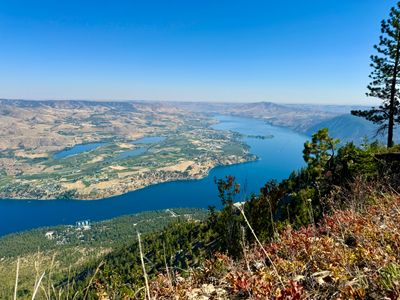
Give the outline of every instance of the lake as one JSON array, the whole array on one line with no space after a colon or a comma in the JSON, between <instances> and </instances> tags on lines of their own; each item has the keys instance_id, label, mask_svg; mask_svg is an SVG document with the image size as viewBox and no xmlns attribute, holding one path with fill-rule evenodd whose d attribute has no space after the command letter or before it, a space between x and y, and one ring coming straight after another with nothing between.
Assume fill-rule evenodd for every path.
<instances>
[{"instance_id":1,"label":"lake","mask_svg":"<svg viewBox=\"0 0 400 300\"><path fill-rule=\"evenodd\" d=\"M108 143L102 142L95 142L93 143L81 144L73 146L73 147L66 149L63 150L54 154L53 157L55 160L71 156L79 153L84 152L90 151L102 146L106 145Z\"/></svg>"},{"instance_id":2,"label":"lake","mask_svg":"<svg viewBox=\"0 0 400 300\"><path fill-rule=\"evenodd\" d=\"M258 156L260 160L241 164L217 167L211 170L208 177L198 180L188 180L171 182L154 185L122 195L94 201L64 200L31 200L14 200L0 199L0 235L42 226L46 226L62 224L73 224L77 221L84 220L102 220L126 214L130 214L145 211L179 207L193 207L206 208L210 205L220 206L220 202L217 196L217 189L214 183L214 177L222 178L228 175L234 175L247 195L253 192L257 193L267 180L274 179L280 180L286 178L292 171L300 168L304 163L302 157L303 144L308 137L294 132L288 129L271 126L260 120L227 116L218 116L220 123L213 126L215 129L236 131L245 135L275 136L270 139L244 138L245 142L251 147L251 152ZM158 138L143 141L145 143L162 141Z\"/></svg>"},{"instance_id":3,"label":"lake","mask_svg":"<svg viewBox=\"0 0 400 300\"><path fill-rule=\"evenodd\" d=\"M109 145L109 143L103 142L93 142L91 143L79 144L74 146L70 148L65 149L54 154L53 157L54 160L60 159L84 152L88 152L89 151L94 150L100 147ZM158 143L166 139L165 137L159 136L151 136L149 137L145 137L132 141L131 144L149 144ZM127 157L140 155L146 151L146 148L135 148L135 149L123 151L116 159L119 160Z\"/></svg>"}]
</instances>

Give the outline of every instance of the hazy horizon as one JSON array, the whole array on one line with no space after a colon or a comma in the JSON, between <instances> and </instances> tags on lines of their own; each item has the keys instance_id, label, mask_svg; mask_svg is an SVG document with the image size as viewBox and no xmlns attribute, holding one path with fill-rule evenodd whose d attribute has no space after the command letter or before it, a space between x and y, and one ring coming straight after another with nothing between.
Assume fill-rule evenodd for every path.
<instances>
[{"instance_id":1,"label":"hazy horizon","mask_svg":"<svg viewBox=\"0 0 400 300\"><path fill-rule=\"evenodd\" d=\"M379 105L379 103L374 104L370 104L360 103L361 104L353 103L327 103L287 102L279 102L267 100L251 101L216 101L194 100L173 100L167 99L163 100L151 99L78 99L80 98L72 99L61 99L63 98L55 99L44 99L12 98L0 97L0 100L23 101L74 101L103 102L153 102L158 103L156 102L175 103L173 102L182 103L201 103L208 104L206 103L215 104L228 104L232 103L237 104L267 103L271 103L279 105L300 105L323 106L360 106L364 106L366 107Z\"/></svg>"}]
</instances>

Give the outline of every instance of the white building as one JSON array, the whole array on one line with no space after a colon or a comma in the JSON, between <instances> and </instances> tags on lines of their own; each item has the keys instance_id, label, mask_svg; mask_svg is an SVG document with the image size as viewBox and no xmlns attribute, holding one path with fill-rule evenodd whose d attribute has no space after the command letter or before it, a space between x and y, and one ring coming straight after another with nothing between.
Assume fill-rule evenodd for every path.
<instances>
[{"instance_id":1,"label":"white building","mask_svg":"<svg viewBox=\"0 0 400 300\"><path fill-rule=\"evenodd\" d=\"M54 231L49 231L45 233L45 237L50 240L54 239Z\"/></svg>"}]
</instances>

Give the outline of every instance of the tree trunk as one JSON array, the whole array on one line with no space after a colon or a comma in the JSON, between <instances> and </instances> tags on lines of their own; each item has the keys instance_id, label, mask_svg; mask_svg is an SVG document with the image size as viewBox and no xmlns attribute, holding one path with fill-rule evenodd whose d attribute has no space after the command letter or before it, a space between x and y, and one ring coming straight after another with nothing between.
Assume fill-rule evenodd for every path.
<instances>
[{"instance_id":1,"label":"tree trunk","mask_svg":"<svg viewBox=\"0 0 400 300\"><path fill-rule=\"evenodd\" d=\"M396 54L395 61L393 69L393 74L391 86L390 105L389 112L388 133L387 147L389 148L393 146L393 140L394 118L394 113L395 107L394 107L396 92L397 71L399 62L400 39L400 33L398 34L397 35L397 41Z\"/></svg>"}]
</instances>

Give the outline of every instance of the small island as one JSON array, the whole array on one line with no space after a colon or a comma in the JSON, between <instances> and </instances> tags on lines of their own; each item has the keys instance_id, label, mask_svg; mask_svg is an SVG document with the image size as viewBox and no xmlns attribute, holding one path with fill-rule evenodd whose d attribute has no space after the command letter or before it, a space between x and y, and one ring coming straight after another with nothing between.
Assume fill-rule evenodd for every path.
<instances>
[{"instance_id":1,"label":"small island","mask_svg":"<svg viewBox=\"0 0 400 300\"><path fill-rule=\"evenodd\" d=\"M264 140L267 139L271 139L275 136L271 134L272 135L246 135L247 138L260 139Z\"/></svg>"},{"instance_id":2,"label":"small island","mask_svg":"<svg viewBox=\"0 0 400 300\"><path fill-rule=\"evenodd\" d=\"M235 164L255 160L248 147L235 132L216 130L211 127L216 121L209 117L180 110L170 105L158 105L130 102L20 101L0 100L0 171L0 198L17 199L71 199L94 200L118 195L159 183L178 180L197 179L205 177L211 169L217 166Z\"/></svg>"}]
</instances>

